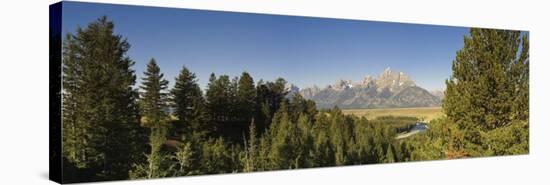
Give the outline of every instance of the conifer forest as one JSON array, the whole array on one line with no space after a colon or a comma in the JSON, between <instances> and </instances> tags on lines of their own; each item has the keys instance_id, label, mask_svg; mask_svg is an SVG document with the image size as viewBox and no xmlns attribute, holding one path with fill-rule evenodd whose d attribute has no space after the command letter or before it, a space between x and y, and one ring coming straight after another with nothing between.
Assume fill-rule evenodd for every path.
<instances>
[{"instance_id":1,"label":"conifer forest","mask_svg":"<svg viewBox=\"0 0 550 185\"><path fill-rule=\"evenodd\" d=\"M344 113L340 107L321 108L312 100L290 91L288 82L284 76L273 79L258 79L245 70L238 76L211 73L205 88L199 85L197 74L182 61L176 79L167 79L159 65L162 61L150 58L143 71L136 71L135 61L128 55L132 45L125 36L116 33L116 23L104 16L63 36L62 51L62 152L63 178L65 182L82 182L112 180L137 179L281 170L434 160L525 154L529 154L529 38L520 31L473 28L463 38L463 45L452 61L452 73L446 80L441 102L442 115L428 121L409 116L383 116L372 118ZM418 122L424 122L427 128L424 132L404 138L398 136Z\"/></svg>"}]
</instances>

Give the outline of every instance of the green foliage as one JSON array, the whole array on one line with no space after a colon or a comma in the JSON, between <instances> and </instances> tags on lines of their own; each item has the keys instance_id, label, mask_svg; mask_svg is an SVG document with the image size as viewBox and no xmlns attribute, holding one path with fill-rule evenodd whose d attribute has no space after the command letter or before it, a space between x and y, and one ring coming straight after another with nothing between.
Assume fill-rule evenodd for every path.
<instances>
[{"instance_id":1,"label":"green foliage","mask_svg":"<svg viewBox=\"0 0 550 185\"><path fill-rule=\"evenodd\" d=\"M195 153L197 151L192 148L192 143L190 142L184 142L177 146L177 150L174 157L177 161L178 169L175 175L176 176L183 176L188 175L199 174L197 167L193 162L197 160Z\"/></svg>"},{"instance_id":2,"label":"green foliage","mask_svg":"<svg viewBox=\"0 0 550 185\"><path fill-rule=\"evenodd\" d=\"M351 135L350 131L349 122L339 109L335 108L329 112L331 120L330 123L330 134L331 143L334 149L335 165L339 166L347 163L346 153L348 146L347 142L351 140Z\"/></svg>"},{"instance_id":3,"label":"green foliage","mask_svg":"<svg viewBox=\"0 0 550 185\"><path fill-rule=\"evenodd\" d=\"M313 144L314 140L313 135L313 124L309 118L310 116L307 114L300 114L297 122L298 132L299 130L298 136L298 140L299 146L297 150L297 159L295 164L297 168L304 168L313 167L315 163L313 159L314 152L314 148Z\"/></svg>"},{"instance_id":4,"label":"green foliage","mask_svg":"<svg viewBox=\"0 0 550 185\"><path fill-rule=\"evenodd\" d=\"M408 160L413 161L420 161L431 160L444 159L446 156L446 151L451 149L446 148L448 144L452 143L445 140L449 137L446 133L449 130L446 130L445 126L449 125L449 121L445 119L437 119L429 122L429 129L424 134L412 136L412 138L408 138L404 143L407 151L410 151L408 158Z\"/></svg>"},{"instance_id":5,"label":"green foliage","mask_svg":"<svg viewBox=\"0 0 550 185\"><path fill-rule=\"evenodd\" d=\"M308 116L309 121L310 120L314 119L314 118L318 111L317 112L316 106L314 101L304 99L299 93L295 93L292 97L290 103L290 108L291 108L290 112L293 112L291 120L292 119L293 121L297 121L299 116Z\"/></svg>"},{"instance_id":6,"label":"green foliage","mask_svg":"<svg viewBox=\"0 0 550 185\"><path fill-rule=\"evenodd\" d=\"M258 165L258 153L257 138L256 127L253 119L251 123L250 123L249 132L249 136L248 141L244 143L245 149L245 156L243 160L244 162L243 166L244 166L243 172L250 172L255 171Z\"/></svg>"},{"instance_id":7,"label":"green foliage","mask_svg":"<svg viewBox=\"0 0 550 185\"><path fill-rule=\"evenodd\" d=\"M213 174L228 173L233 172L233 162L232 155L230 151L223 138L219 138L217 139L208 139L202 146L202 152L201 150L202 156L201 163L202 165L201 170L203 174Z\"/></svg>"},{"instance_id":8,"label":"green foliage","mask_svg":"<svg viewBox=\"0 0 550 185\"><path fill-rule=\"evenodd\" d=\"M206 92L207 102L207 106L209 114L212 121L217 122L221 122L217 124L221 124L222 121L230 120L231 116L228 109L232 108L231 105L231 100L235 98L229 88L231 83L228 75L223 75L218 78L212 73L209 80L208 86ZM221 125L217 125L218 127Z\"/></svg>"},{"instance_id":9,"label":"green foliage","mask_svg":"<svg viewBox=\"0 0 550 185\"><path fill-rule=\"evenodd\" d=\"M144 91L141 93L140 106L142 115L144 119L142 119L142 125L146 127L155 128L163 127L167 126L168 116L166 112L168 106L167 101L167 93L165 92L167 88L168 81L164 79L159 67L154 59L151 59L149 63L147 64L147 68L142 79L142 85L139 87Z\"/></svg>"},{"instance_id":10,"label":"green foliage","mask_svg":"<svg viewBox=\"0 0 550 185\"><path fill-rule=\"evenodd\" d=\"M229 139L232 141L239 141L241 138L243 129L238 126L238 118L235 113L237 112L237 107L236 103L237 79L231 81L228 75L222 75L216 78L215 74L211 74L206 92L206 98L207 102L206 106L211 123L215 131L214 137L222 136Z\"/></svg>"},{"instance_id":11,"label":"green foliage","mask_svg":"<svg viewBox=\"0 0 550 185\"><path fill-rule=\"evenodd\" d=\"M270 158L272 169L286 169L293 168L292 162L295 158L294 148L296 139L294 138L296 130L295 124L291 123L291 121L288 113L287 104L283 103L280 110L274 115L273 121L270 128L271 137L271 149L268 157Z\"/></svg>"},{"instance_id":12,"label":"green foliage","mask_svg":"<svg viewBox=\"0 0 550 185\"><path fill-rule=\"evenodd\" d=\"M386 157L385 158L385 162L390 163L392 163L396 161L395 158L395 156L391 145L387 147Z\"/></svg>"},{"instance_id":13,"label":"green foliage","mask_svg":"<svg viewBox=\"0 0 550 185\"><path fill-rule=\"evenodd\" d=\"M149 137L150 153L146 155L147 159L147 163L134 164L133 169L129 171L129 177L132 179L154 178L167 177L171 176L174 172L175 165L171 162L171 156L166 152L161 150L164 143L165 143L167 130L166 127L151 127L151 133Z\"/></svg>"},{"instance_id":14,"label":"green foliage","mask_svg":"<svg viewBox=\"0 0 550 185\"><path fill-rule=\"evenodd\" d=\"M237 115L240 120L238 121L245 123L244 126L247 126L254 117L256 113L256 90L253 79L248 72L243 72L239 79L238 83L237 96Z\"/></svg>"},{"instance_id":15,"label":"green foliage","mask_svg":"<svg viewBox=\"0 0 550 185\"><path fill-rule=\"evenodd\" d=\"M315 163L314 167L327 166L332 166L334 163L333 147L330 141L330 137L329 122L327 114L323 112L318 114L313 126L314 138L314 146L313 144L314 152L314 156L313 156Z\"/></svg>"},{"instance_id":16,"label":"green foliage","mask_svg":"<svg viewBox=\"0 0 550 185\"><path fill-rule=\"evenodd\" d=\"M174 109L174 113L177 119L172 135L181 135L183 134L188 135L193 132L197 133L202 136L207 134L213 129L207 124L208 118L205 102L202 92L197 82L196 76L194 73L190 72L188 68L183 67L176 78L174 87L171 91L172 99L172 106Z\"/></svg>"},{"instance_id":17,"label":"green foliage","mask_svg":"<svg viewBox=\"0 0 550 185\"><path fill-rule=\"evenodd\" d=\"M230 173L347 165L462 158L461 157L524 154L529 152L529 111L528 107L529 47L527 37L516 31L473 29L453 62L453 74L447 82L443 107L447 115L430 121L428 130L403 139L395 136L408 132L419 119L414 117L401 117L387 116L369 120L365 117L343 114L339 108L317 110L314 101L304 99L298 92L289 97L286 82L282 77L272 81L259 80L256 85L249 73L244 72L238 77L211 74L207 88L204 94L197 83L196 75L184 66L175 80L175 84L168 95L168 84L154 58L148 63L141 86L141 97L135 87L135 72L129 68L134 64L126 55L130 45L120 35L113 35L113 23L102 17L84 29L79 28L75 35L69 34L63 46L63 167L67 182L102 180L153 178L205 174Z\"/></svg>"},{"instance_id":18,"label":"green foliage","mask_svg":"<svg viewBox=\"0 0 550 185\"><path fill-rule=\"evenodd\" d=\"M465 142L464 146L470 156L484 156L496 154L509 154L498 148L496 152L493 147L486 147L485 145L495 140L491 135L499 129L508 127L515 122L528 122L529 80L529 48L527 36L518 31L513 31L489 29L471 29L470 36L464 38L464 47L458 51L452 67L453 71L450 79L446 81L447 87L443 104L444 111L451 121L459 126L464 132ZM526 141L515 141L521 143ZM526 153L525 150L519 153Z\"/></svg>"},{"instance_id":19,"label":"green foliage","mask_svg":"<svg viewBox=\"0 0 550 185\"><path fill-rule=\"evenodd\" d=\"M168 101L166 92L168 81L164 79L159 67L154 59L151 59L144 74L143 81L141 88L143 90L140 102L143 119L143 126L149 127L151 131L149 137L150 153L146 155L147 157L147 163L139 164L135 164L133 169L129 174L132 179L141 178L153 178L166 177L172 174L173 172L174 165L170 163L170 156L166 152L161 150L166 141L166 137L168 130L168 114L165 112L168 106L167 101Z\"/></svg>"},{"instance_id":20,"label":"green foliage","mask_svg":"<svg viewBox=\"0 0 550 185\"><path fill-rule=\"evenodd\" d=\"M131 45L119 35L114 35L114 24L105 17L101 17L84 28L78 28L75 34L67 34L63 46L63 116L62 120L63 156L80 171L91 171L93 175L87 175L77 181L90 181L106 179L126 179L132 163L144 161L142 154L145 149L143 145L146 139L146 130L139 127L138 108L136 102L137 96L137 90L133 88L136 78L134 72L131 68L134 63L126 54ZM63 173L73 173L64 169Z\"/></svg>"},{"instance_id":21,"label":"green foliage","mask_svg":"<svg viewBox=\"0 0 550 185\"><path fill-rule=\"evenodd\" d=\"M361 164L372 163L374 160L374 156L371 154L374 148L372 136L373 136L372 128L370 124L366 118L362 116L362 118L355 118L354 133L353 131L354 139L353 143L351 146L350 151L350 155L354 164Z\"/></svg>"},{"instance_id":22,"label":"green foliage","mask_svg":"<svg viewBox=\"0 0 550 185\"><path fill-rule=\"evenodd\" d=\"M275 112L279 110L281 103L287 101L285 97L288 93L288 91L285 87L287 82L282 78L278 78L273 82L260 80L256 87L256 97L257 115L255 119L257 121L259 130L263 131L269 128Z\"/></svg>"},{"instance_id":23,"label":"green foliage","mask_svg":"<svg viewBox=\"0 0 550 185\"><path fill-rule=\"evenodd\" d=\"M482 137L485 142L481 145L486 152L485 156L513 155L522 154L527 154L529 150L528 142L529 138L528 127L529 127L528 122L524 121L515 121L507 126L496 129L486 133L483 133Z\"/></svg>"}]
</instances>

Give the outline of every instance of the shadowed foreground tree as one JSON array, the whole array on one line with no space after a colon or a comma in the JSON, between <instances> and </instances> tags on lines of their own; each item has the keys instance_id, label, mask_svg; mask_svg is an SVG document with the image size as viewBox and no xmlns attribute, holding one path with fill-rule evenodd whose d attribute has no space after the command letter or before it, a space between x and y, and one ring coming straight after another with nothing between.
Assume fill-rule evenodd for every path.
<instances>
[{"instance_id":1,"label":"shadowed foreground tree","mask_svg":"<svg viewBox=\"0 0 550 185\"><path fill-rule=\"evenodd\" d=\"M75 165L75 171L63 170L64 173L78 174L82 171L89 175L84 175L76 181L87 181L124 179L128 178L128 172L131 164L142 161L144 149L143 143L146 139L146 131L139 126L138 109L136 102L137 90L133 88L136 78L134 72L131 68L134 63L126 54L131 45L119 35L114 35L114 24L105 17L101 17L84 28L78 27L75 34L67 34L63 46L63 116L62 121L63 133L63 156L69 162Z\"/></svg>"},{"instance_id":2,"label":"shadowed foreground tree","mask_svg":"<svg viewBox=\"0 0 550 185\"><path fill-rule=\"evenodd\" d=\"M202 137L211 132L211 128L208 124L205 101L203 97L202 92L197 82L196 74L190 72L188 68L183 67L175 80L175 86L171 91L172 99L172 103L174 110L174 114L177 119L175 126L175 135L191 135L191 131Z\"/></svg>"},{"instance_id":3,"label":"shadowed foreground tree","mask_svg":"<svg viewBox=\"0 0 550 185\"><path fill-rule=\"evenodd\" d=\"M230 87L231 87L231 81L228 75L222 75L217 77L212 73L209 79L209 82L206 91L206 99L207 101L206 106L208 111L208 115L212 125L215 131L215 136L222 136L229 137L236 136L228 129L231 129L234 122L234 115L231 114L234 109L233 103L235 99L235 95Z\"/></svg>"},{"instance_id":4,"label":"shadowed foreground tree","mask_svg":"<svg viewBox=\"0 0 550 185\"><path fill-rule=\"evenodd\" d=\"M175 136L179 143L176 148L174 156L177 162L177 171L175 175L181 176L186 175L200 174L200 160L202 156L201 145L206 141L206 137L214 131L212 126L209 122L205 101L203 94L197 82L196 75L184 66L176 78L174 87L171 91L172 99L172 105L174 109L174 114L176 118L171 133L170 131L171 136Z\"/></svg>"},{"instance_id":5,"label":"shadowed foreground tree","mask_svg":"<svg viewBox=\"0 0 550 185\"><path fill-rule=\"evenodd\" d=\"M240 77L238 81L238 85L236 95L237 100L236 109L236 115L238 119L237 125L241 131L246 131L249 126L250 122L253 120L256 113L256 90L253 79L248 72L243 72Z\"/></svg>"}]
</instances>

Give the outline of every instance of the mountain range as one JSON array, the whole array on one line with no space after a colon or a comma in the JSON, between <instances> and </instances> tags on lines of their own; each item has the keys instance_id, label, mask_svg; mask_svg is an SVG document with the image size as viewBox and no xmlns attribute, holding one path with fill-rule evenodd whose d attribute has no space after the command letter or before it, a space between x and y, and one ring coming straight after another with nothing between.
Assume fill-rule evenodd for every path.
<instances>
[{"instance_id":1,"label":"mountain range","mask_svg":"<svg viewBox=\"0 0 550 185\"><path fill-rule=\"evenodd\" d=\"M402 72L393 72L390 68L386 68L382 73L375 78L369 75L365 76L361 82L353 82L350 80L338 80L333 85L329 85L324 88L320 88L317 86L309 87L301 89L293 85L289 87L290 95L298 93L306 99L312 100L316 102L318 108L330 108L336 106L346 109L359 108L393 108L416 107L427 107L440 106L442 97L441 91L433 91L433 94L425 89L416 85L412 79Z\"/></svg>"}]
</instances>

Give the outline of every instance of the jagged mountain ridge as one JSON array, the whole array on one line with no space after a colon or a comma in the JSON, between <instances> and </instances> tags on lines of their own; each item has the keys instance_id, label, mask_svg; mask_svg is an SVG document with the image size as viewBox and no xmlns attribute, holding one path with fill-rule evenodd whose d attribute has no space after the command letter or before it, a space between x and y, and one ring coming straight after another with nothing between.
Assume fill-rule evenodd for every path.
<instances>
[{"instance_id":1,"label":"jagged mountain ridge","mask_svg":"<svg viewBox=\"0 0 550 185\"><path fill-rule=\"evenodd\" d=\"M318 108L330 108L336 106L347 109L354 108L387 108L410 107L425 107L440 106L441 102L441 98L418 86L412 79L402 72L397 72L393 71L388 67L376 78L368 75L360 82L354 83L350 80L339 80L335 83L324 88L320 88L316 86L300 89L294 85L291 93L298 93L306 99L310 99L316 102Z\"/></svg>"}]
</instances>

